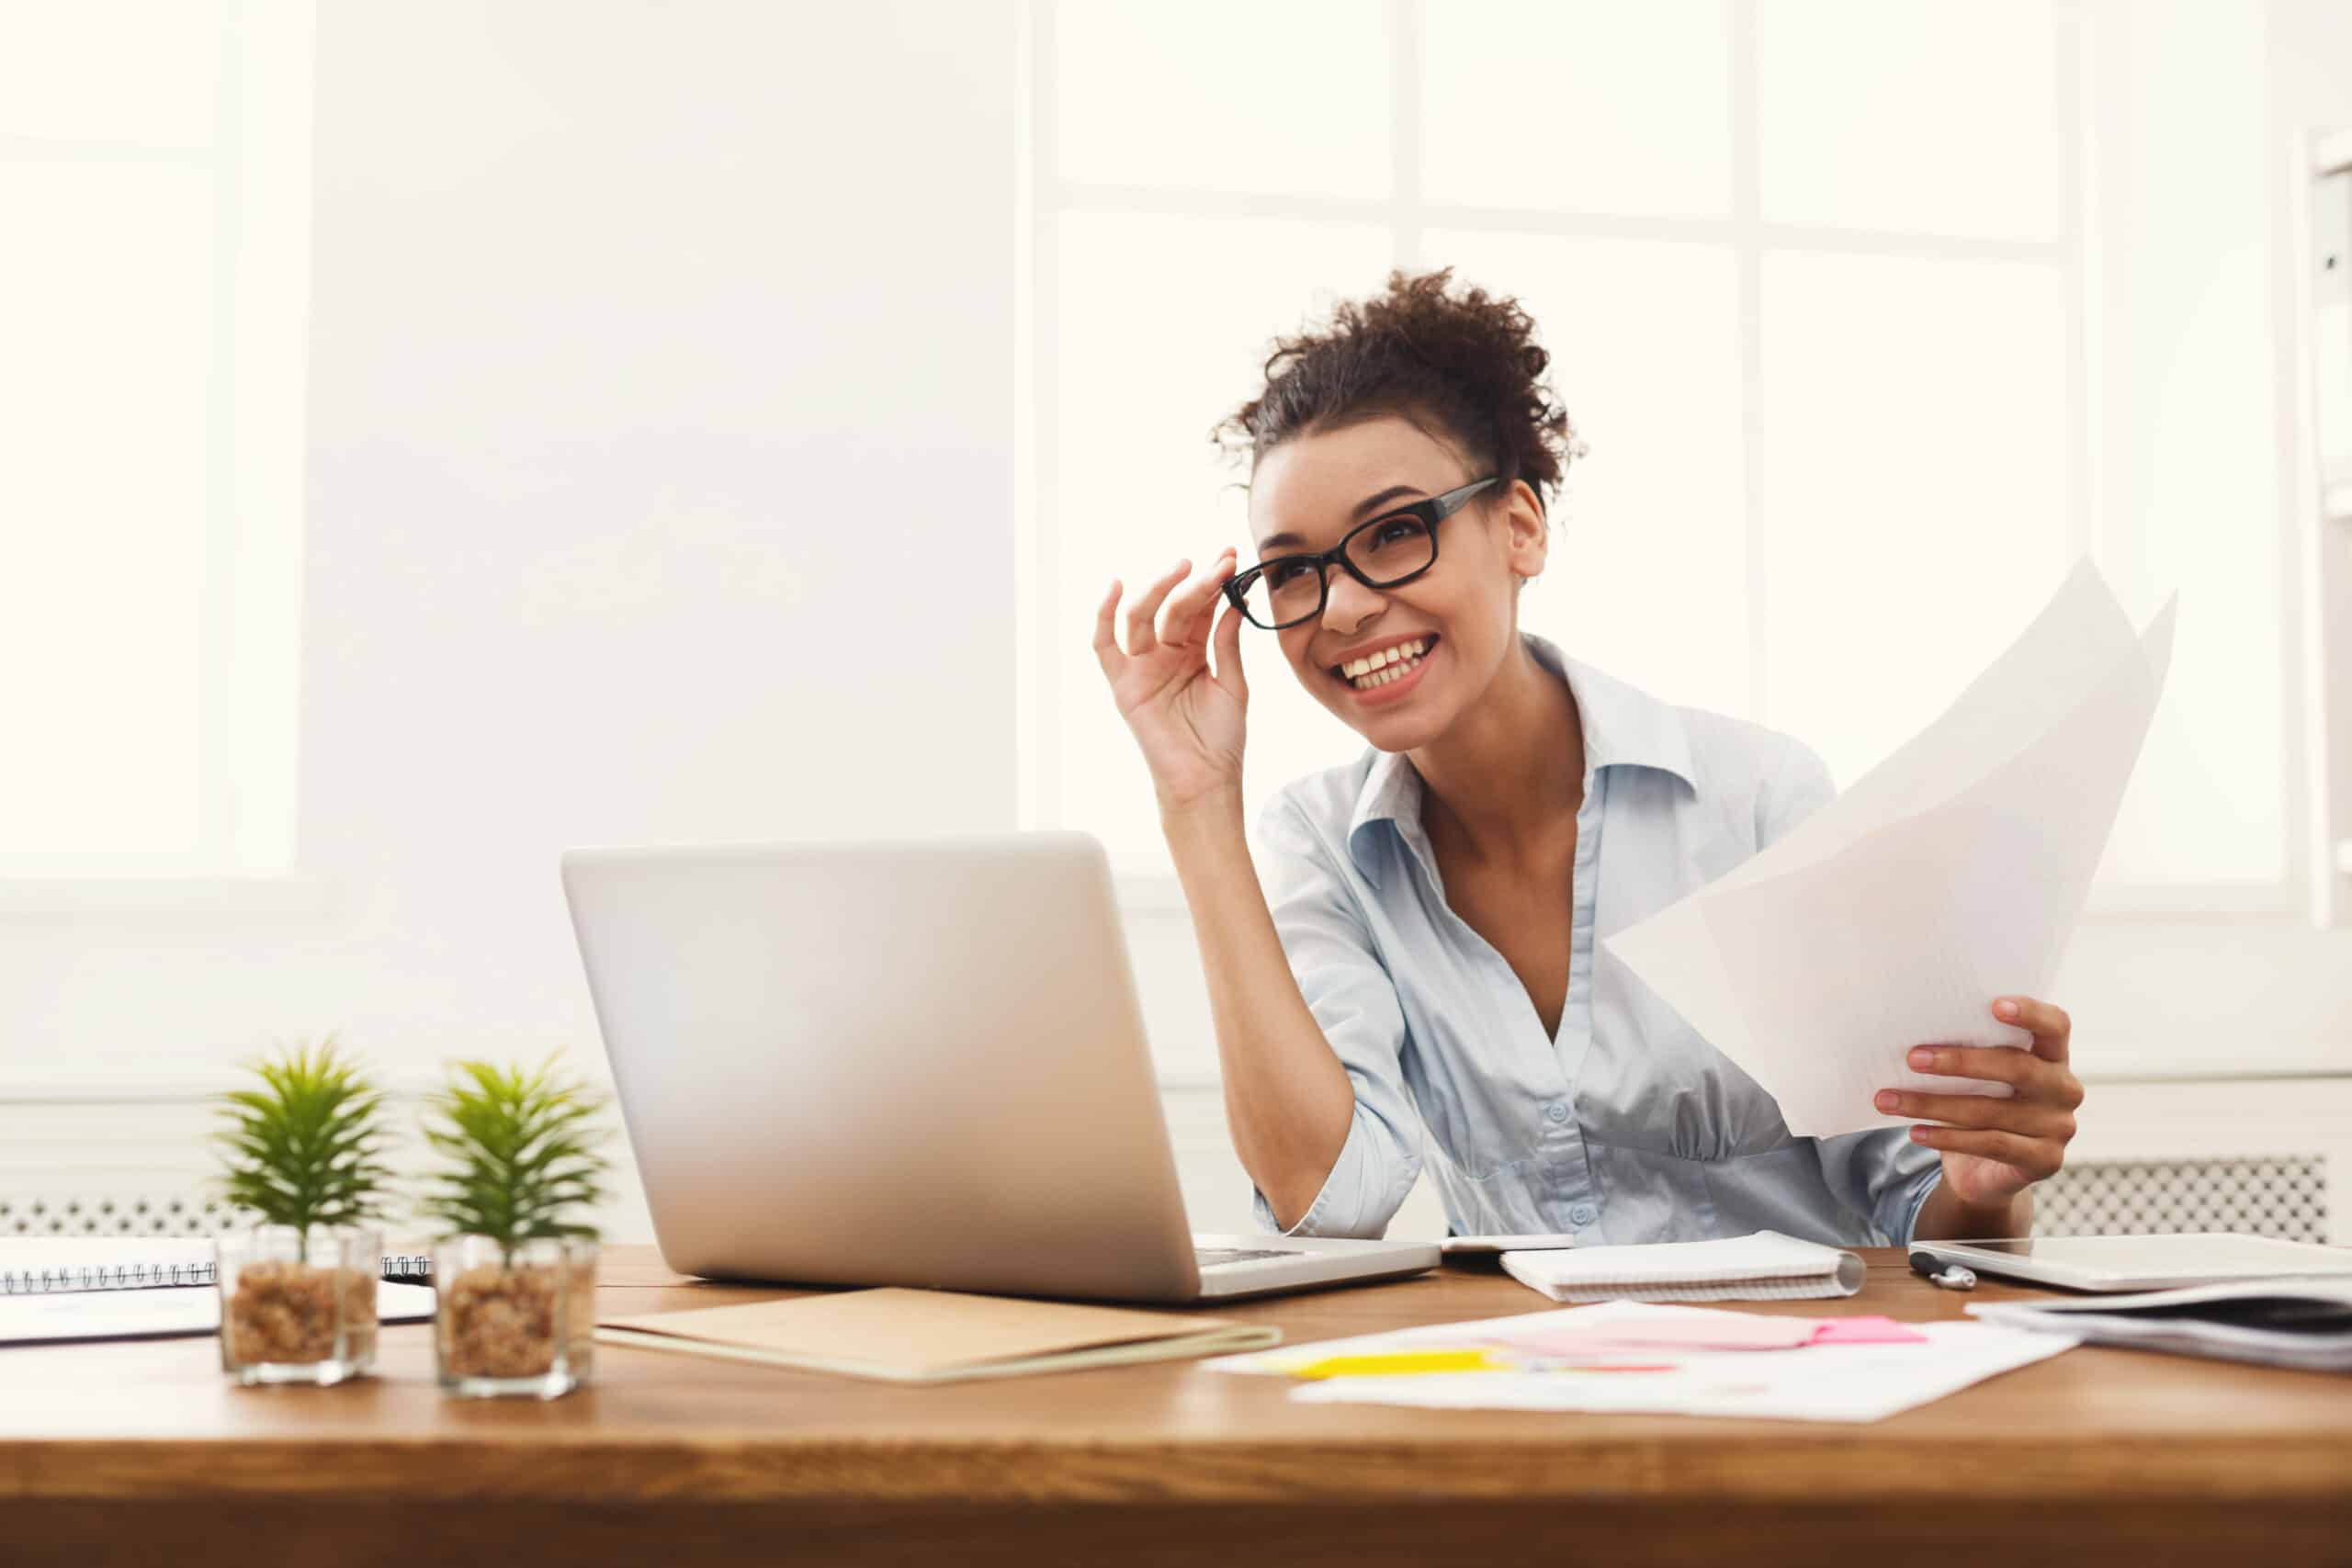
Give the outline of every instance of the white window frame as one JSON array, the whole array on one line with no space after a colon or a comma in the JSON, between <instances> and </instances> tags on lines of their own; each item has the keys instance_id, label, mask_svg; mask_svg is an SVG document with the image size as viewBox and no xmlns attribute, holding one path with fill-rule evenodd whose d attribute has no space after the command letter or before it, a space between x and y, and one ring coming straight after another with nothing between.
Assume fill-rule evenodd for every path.
<instances>
[{"instance_id":1,"label":"white window frame","mask_svg":"<svg viewBox=\"0 0 2352 1568\"><path fill-rule=\"evenodd\" d=\"M0 913L170 910L285 912L314 907L319 890L295 867L315 6L312 0L221 0L212 143L202 151L164 149L105 141L0 135L0 158L71 165L151 162L204 168L212 173L213 236L208 459L198 685L198 844L190 854L72 857L0 856Z\"/></svg>"},{"instance_id":2,"label":"white window frame","mask_svg":"<svg viewBox=\"0 0 2352 1568\"><path fill-rule=\"evenodd\" d=\"M2322 450L2324 427L2342 423L2352 410L2320 411L2323 379L2341 387L2352 372L2352 333L2324 336L2317 309L2321 265L2343 266L2346 260L2345 189L2352 180L2352 125L2310 130L2290 150L2290 185L2297 196L2289 212L2288 263L2294 274L2283 330L2292 385L2282 404L2293 413L2293 434L2282 491L2290 515L2306 520L2290 559L2304 586L2300 602L2306 620L2301 670L2316 699L2305 702L2305 764L2299 773L2310 804L2306 812L2311 917L2315 924L2352 929L2352 450ZM2339 209L2324 221L2315 209L2322 200ZM2323 356L2337 361L2334 375L2322 377Z\"/></svg>"},{"instance_id":3,"label":"white window frame","mask_svg":"<svg viewBox=\"0 0 2352 1568\"><path fill-rule=\"evenodd\" d=\"M2099 513L2096 320L2086 291L2099 262L2085 172L2093 154L2085 85L2087 22L2080 0L2052 0L2054 75L2064 141L2059 234L2050 241L1981 240L1768 221L1761 215L1758 148L1756 0L1728 0L1734 209L1724 220L1634 218L1470 208L1424 200L1419 185L1419 41L1423 0L1385 0L1394 65L1390 74L1393 195L1379 200L1169 189L1066 180L1056 174L1055 0L1031 0L1023 14L1023 201L1029 218L1019 225L1024 321L1020 339L1016 558L1027 562L1016 604L1019 822L1026 829L1061 826L1054 758L1060 728L1050 680L1068 617L1042 614L1035 585L1057 581L1057 333L1056 222L1064 211L1383 223L1392 231L1394 265L1419 266L1421 234L1435 228L1644 241L1700 242L1731 250L1737 266L1748 540L1749 658L1755 711L1761 711L1767 658L1760 276L1764 254L1776 248L1917 259L2042 263L2062 272L2067 303L2066 392L2072 554L2090 551ZM2313 909L2315 841L2306 828L2314 810L2306 727L2290 723L2284 763L2282 879L2268 884L2103 885L2091 895L2086 920L2126 924L2222 918L2237 924L2301 924ZM2281 697L2289 715L2308 712L2302 623L2296 592L2300 551L2282 552ZM1138 915L1180 913L1184 906L1173 874L1125 874L1119 879L1124 908Z\"/></svg>"}]
</instances>

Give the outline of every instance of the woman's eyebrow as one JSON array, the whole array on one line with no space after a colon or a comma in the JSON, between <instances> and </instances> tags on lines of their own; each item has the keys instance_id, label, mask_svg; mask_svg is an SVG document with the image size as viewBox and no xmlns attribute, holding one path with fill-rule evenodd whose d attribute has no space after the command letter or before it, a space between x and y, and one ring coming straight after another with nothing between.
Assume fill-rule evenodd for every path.
<instances>
[{"instance_id":1,"label":"woman's eyebrow","mask_svg":"<svg viewBox=\"0 0 2352 1568\"><path fill-rule=\"evenodd\" d=\"M1418 487L1405 484L1391 486L1358 502L1351 513L1351 521L1360 520L1377 508L1404 496L1424 494ZM1284 532L1272 535L1258 543L1260 554L1275 547L1302 546L1306 542L1301 535Z\"/></svg>"}]
</instances>

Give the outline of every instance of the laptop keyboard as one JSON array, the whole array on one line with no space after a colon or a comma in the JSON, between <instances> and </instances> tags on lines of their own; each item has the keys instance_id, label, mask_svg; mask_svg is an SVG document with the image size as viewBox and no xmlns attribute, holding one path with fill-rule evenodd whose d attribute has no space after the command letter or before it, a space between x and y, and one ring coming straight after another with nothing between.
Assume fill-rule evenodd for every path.
<instances>
[{"instance_id":1,"label":"laptop keyboard","mask_svg":"<svg viewBox=\"0 0 2352 1568\"><path fill-rule=\"evenodd\" d=\"M1203 1248L1195 1247L1196 1265L1204 1269L1219 1265L1258 1260L1292 1258L1300 1255L1296 1252L1283 1249Z\"/></svg>"}]
</instances>

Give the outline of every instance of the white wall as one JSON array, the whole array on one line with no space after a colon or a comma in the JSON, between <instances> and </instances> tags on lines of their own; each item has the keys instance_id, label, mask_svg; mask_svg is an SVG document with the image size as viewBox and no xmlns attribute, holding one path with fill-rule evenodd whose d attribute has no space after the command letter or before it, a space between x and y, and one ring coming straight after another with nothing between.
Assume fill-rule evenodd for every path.
<instances>
[{"instance_id":1,"label":"white wall","mask_svg":"<svg viewBox=\"0 0 2352 1568\"><path fill-rule=\"evenodd\" d=\"M214 1088L220 1067L277 1039L335 1030L402 1078L460 1052L538 1053L564 1042L600 1072L602 1058L555 876L559 850L584 842L981 829L1012 823L1011 487L1015 47L1012 1L823 6L503 0L496 7L324 5L318 29L313 284L299 855L319 895L276 912L0 914L0 1097L28 1103L112 1084L171 1096ZM39 1185L57 1151L0 1136L0 1189Z\"/></svg>"}]
</instances>

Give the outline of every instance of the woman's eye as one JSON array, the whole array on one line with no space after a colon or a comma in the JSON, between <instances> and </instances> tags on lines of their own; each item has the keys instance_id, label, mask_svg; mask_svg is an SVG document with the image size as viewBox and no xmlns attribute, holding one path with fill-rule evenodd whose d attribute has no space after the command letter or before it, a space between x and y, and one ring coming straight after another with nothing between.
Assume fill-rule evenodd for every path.
<instances>
[{"instance_id":1,"label":"woman's eye","mask_svg":"<svg viewBox=\"0 0 2352 1568\"><path fill-rule=\"evenodd\" d=\"M1265 576L1271 587L1279 588L1295 581L1306 569L1301 563L1291 561L1275 563L1266 570Z\"/></svg>"},{"instance_id":2,"label":"woman's eye","mask_svg":"<svg viewBox=\"0 0 2352 1568\"><path fill-rule=\"evenodd\" d=\"M1403 517L1384 524L1377 532L1376 537L1384 544L1400 542L1419 537L1426 531L1419 518Z\"/></svg>"}]
</instances>

